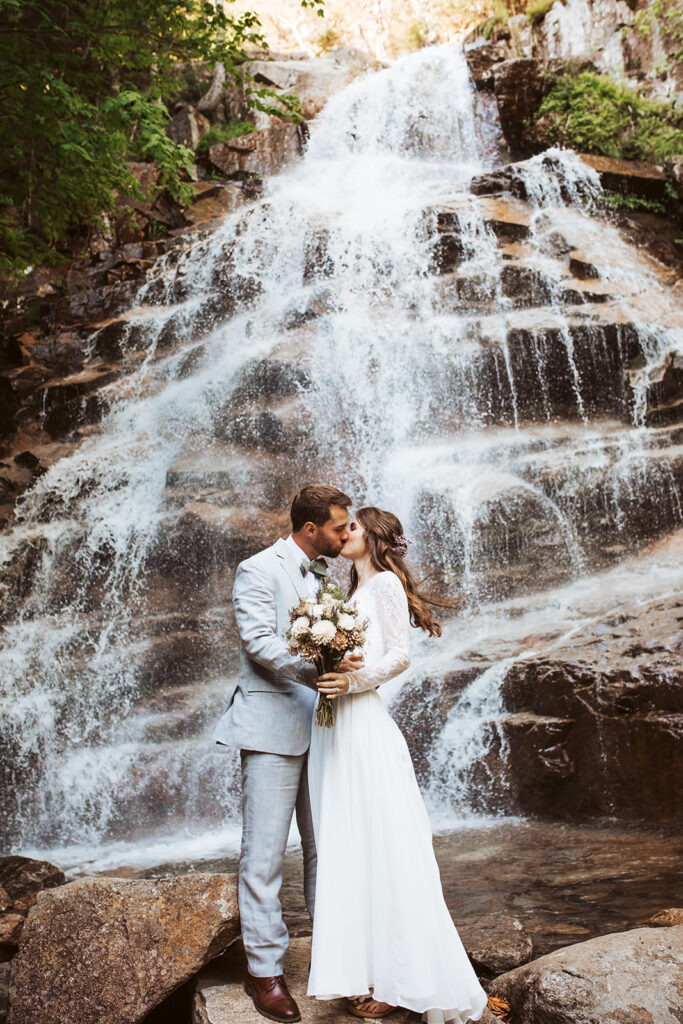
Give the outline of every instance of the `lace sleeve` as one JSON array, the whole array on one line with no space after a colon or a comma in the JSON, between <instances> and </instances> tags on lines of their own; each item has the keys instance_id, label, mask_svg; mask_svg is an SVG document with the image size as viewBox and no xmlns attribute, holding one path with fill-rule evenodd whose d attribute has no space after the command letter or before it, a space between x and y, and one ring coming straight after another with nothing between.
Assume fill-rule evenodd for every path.
<instances>
[{"instance_id":1,"label":"lace sleeve","mask_svg":"<svg viewBox=\"0 0 683 1024\"><path fill-rule=\"evenodd\" d=\"M386 572L373 583L377 589L376 600L376 612L378 619L378 625L384 640L384 655L371 666L348 673L350 693L373 689L404 671L410 665L409 648L409 636L410 624L408 604L405 592L399 579L394 573Z\"/></svg>"}]
</instances>

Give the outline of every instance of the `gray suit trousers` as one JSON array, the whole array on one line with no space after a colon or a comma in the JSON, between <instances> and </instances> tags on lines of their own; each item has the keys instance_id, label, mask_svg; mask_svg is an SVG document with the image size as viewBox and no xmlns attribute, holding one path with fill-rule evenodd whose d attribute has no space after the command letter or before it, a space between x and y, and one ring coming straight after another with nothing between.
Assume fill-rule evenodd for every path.
<instances>
[{"instance_id":1,"label":"gray suit trousers","mask_svg":"<svg viewBox=\"0 0 683 1024\"><path fill-rule=\"evenodd\" d=\"M302 842L304 866L304 893L309 914L313 920L317 860L308 786L307 767L308 751L299 755L286 755L241 749L243 826L238 889L242 934L250 974L256 977L270 977L282 974L289 938L283 919L279 895L282 881L283 861L291 822L294 810Z\"/></svg>"}]
</instances>

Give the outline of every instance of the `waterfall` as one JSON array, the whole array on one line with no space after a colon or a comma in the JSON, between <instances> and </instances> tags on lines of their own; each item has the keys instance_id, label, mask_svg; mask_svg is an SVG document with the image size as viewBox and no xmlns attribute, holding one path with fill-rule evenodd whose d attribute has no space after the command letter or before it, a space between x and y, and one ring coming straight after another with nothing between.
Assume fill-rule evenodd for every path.
<instances>
[{"instance_id":1,"label":"waterfall","mask_svg":"<svg viewBox=\"0 0 683 1024\"><path fill-rule=\"evenodd\" d=\"M240 814L236 760L216 753L209 737L235 678L236 638L229 625L231 575L238 561L284 532L288 499L300 484L315 477L337 483L362 503L379 503L397 511L414 543L411 554L438 588L464 595L465 608L444 632L442 668L486 620L488 637L509 618L511 603L528 601L552 619L554 595L611 567L615 542L631 537L643 495L663 513L662 530L681 521L680 497L667 460L656 456L665 440L645 426L647 374L629 397L621 373L635 356L648 368L681 339L664 315L670 298L652 266L591 211L600 187L596 175L571 153L555 151L530 161L522 173L526 202L473 196L470 179L492 168L461 49L445 45L423 50L353 83L331 100L313 124L304 158L267 183L261 196L183 252L161 257L120 328L119 347L140 365L105 389L109 408L100 427L38 480L19 502L15 524L0 540L4 592L0 777L9 796L0 816L12 850L46 852L61 863L116 863L233 848ZM500 711L498 690L510 652L501 648L434 738L432 797L454 820L480 807L481 779L467 767L479 762ZM566 270L568 243L579 238L583 257L599 268L599 280L573 280ZM415 676L423 679L431 649L415 640ZM663 309L661 329L650 324L652 303ZM506 811L505 788L486 810ZM94 354L103 343L104 328L89 339ZM410 684L392 698L397 710L410 693ZM575 615L591 613L588 597Z\"/></svg>"}]
</instances>

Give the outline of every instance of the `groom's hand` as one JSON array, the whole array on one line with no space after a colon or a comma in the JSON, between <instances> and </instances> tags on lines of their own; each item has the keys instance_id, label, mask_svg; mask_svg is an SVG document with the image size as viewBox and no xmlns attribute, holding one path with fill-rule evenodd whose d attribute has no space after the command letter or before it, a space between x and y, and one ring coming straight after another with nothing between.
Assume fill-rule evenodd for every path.
<instances>
[{"instance_id":1,"label":"groom's hand","mask_svg":"<svg viewBox=\"0 0 683 1024\"><path fill-rule=\"evenodd\" d=\"M358 669L362 668L364 661L362 654L348 654L343 658L338 667L338 671L344 673L356 671Z\"/></svg>"},{"instance_id":2,"label":"groom's hand","mask_svg":"<svg viewBox=\"0 0 683 1024\"><path fill-rule=\"evenodd\" d=\"M349 689L349 681L348 677L345 673L335 672L330 672L319 677L316 683L319 693L331 699L335 698L342 694L347 693Z\"/></svg>"}]
</instances>

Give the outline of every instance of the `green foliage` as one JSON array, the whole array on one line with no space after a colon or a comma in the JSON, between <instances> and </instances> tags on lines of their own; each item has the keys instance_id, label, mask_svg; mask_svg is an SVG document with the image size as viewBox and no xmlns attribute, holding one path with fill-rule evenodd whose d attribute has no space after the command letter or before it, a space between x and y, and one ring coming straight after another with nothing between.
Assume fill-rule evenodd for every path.
<instances>
[{"instance_id":1,"label":"green foliage","mask_svg":"<svg viewBox=\"0 0 683 1024\"><path fill-rule=\"evenodd\" d=\"M113 209L116 193L143 199L138 184L125 165L130 160L153 160L160 168L160 180L179 201L189 201L190 189L182 178L195 156L187 147L173 143L163 130L170 116L162 100L176 88L178 61L223 62L227 73L237 80L246 45L264 45L256 13L227 14L229 3L215 0L0 0L0 123L3 141L0 161L0 250L5 253L0 273L55 254L71 232L101 225L103 215ZM245 90L249 106L295 119L301 116L296 97L279 97L249 80ZM322 0L300 0L322 14Z\"/></svg>"},{"instance_id":2,"label":"green foliage","mask_svg":"<svg viewBox=\"0 0 683 1024\"><path fill-rule=\"evenodd\" d=\"M665 216L667 211L665 204L659 201L629 194L625 195L619 194L605 194L600 199L601 205L609 209L626 210L633 212L647 212L655 214L659 216Z\"/></svg>"},{"instance_id":3,"label":"green foliage","mask_svg":"<svg viewBox=\"0 0 683 1024\"><path fill-rule=\"evenodd\" d=\"M491 6L491 15L479 25L479 34L487 40L491 38L496 28L507 26L510 16L510 10L508 4L503 0L495 0Z\"/></svg>"},{"instance_id":4,"label":"green foliage","mask_svg":"<svg viewBox=\"0 0 683 1024\"><path fill-rule=\"evenodd\" d=\"M43 244L23 228L20 215L12 204L4 203L0 208L0 278L16 278L28 267L35 263L49 264L57 264L62 258L58 252L52 251L45 252Z\"/></svg>"},{"instance_id":5,"label":"green foliage","mask_svg":"<svg viewBox=\"0 0 683 1024\"><path fill-rule=\"evenodd\" d=\"M512 16L524 13L528 14L530 8L543 6L543 14L538 19L540 21L552 4L553 0L489 0L484 6L488 13L488 17L476 26L476 34L482 36L486 39L491 39L497 28L505 28ZM455 12L462 13L463 8L466 10L472 6L469 0L451 0ZM530 23L535 24L536 20Z\"/></svg>"},{"instance_id":6,"label":"green foliage","mask_svg":"<svg viewBox=\"0 0 683 1024\"><path fill-rule=\"evenodd\" d=\"M683 111L676 111L672 105L645 100L632 89L591 72L584 72L576 77L568 75L560 76L540 107L536 118L544 118L544 136L552 143L582 151L618 158L653 160L659 162L676 153L683 153Z\"/></svg>"},{"instance_id":7,"label":"green foliage","mask_svg":"<svg viewBox=\"0 0 683 1024\"><path fill-rule=\"evenodd\" d=\"M342 41L340 34L334 27L329 26L316 38L316 45L319 53L326 53L340 45Z\"/></svg>"},{"instance_id":8,"label":"green foliage","mask_svg":"<svg viewBox=\"0 0 683 1024\"><path fill-rule=\"evenodd\" d=\"M196 155L202 155L208 152L209 148L216 144L248 134L254 130L254 124L249 121L232 121L225 124L216 124L211 127L201 139L196 150Z\"/></svg>"},{"instance_id":9,"label":"green foliage","mask_svg":"<svg viewBox=\"0 0 683 1024\"><path fill-rule=\"evenodd\" d=\"M544 18L555 2L555 0L533 0L527 6L525 11L528 22L533 27L537 26Z\"/></svg>"},{"instance_id":10,"label":"green foliage","mask_svg":"<svg viewBox=\"0 0 683 1024\"><path fill-rule=\"evenodd\" d=\"M417 51L428 44L428 27L422 22L413 18L402 19L396 18L392 21L389 33L390 51L394 56Z\"/></svg>"},{"instance_id":11,"label":"green foliage","mask_svg":"<svg viewBox=\"0 0 683 1024\"><path fill-rule=\"evenodd\" d=\"M603 208L615 210L625 210L631 212L644 212L667 218L675 222L680 219L680 199L670 182L666 182L664 197L660 200L629 194L603 193L599 201Z\"/></svg>"},{"instance_id":12,"label":"green foliage","mask_svg":"<svg viewBox=\"0 0 683 1024\"><path fill-rule=\"evenodd\" d=\"M423 23L416 20L411 20L407 25L405 33L406 45L409 52L414 52L426 46L428 42L428 27Z\"/></svg>"},{"instance_id":13,"label":"green foliage","mask_svg":"<svg viewBox=\"0 0 683 1024\"><path fill-rule=\"evenodd\" d=\"M665 59L660 69L664 71L670 70L672 66L683 62L683 0L650 0L647 6L636 13L634 20L634 27L639 34L644 37L650 37L656 26L667 44L675 47L675 51Z\"/></svg>"}]
</instances>

